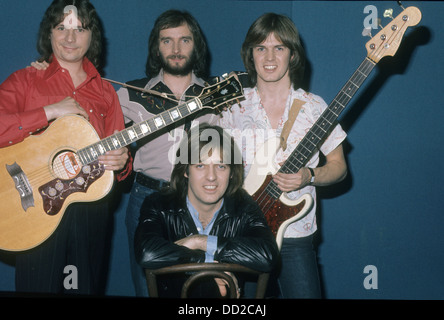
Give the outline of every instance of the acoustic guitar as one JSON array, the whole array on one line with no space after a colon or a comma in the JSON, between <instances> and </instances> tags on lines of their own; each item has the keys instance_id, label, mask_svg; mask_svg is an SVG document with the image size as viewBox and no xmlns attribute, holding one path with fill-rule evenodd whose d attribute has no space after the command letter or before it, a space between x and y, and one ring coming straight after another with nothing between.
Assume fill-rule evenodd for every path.
<instances>
[{"instance_id":1,"label":"acoustic guitar","mask_svg":"<svg viewBox=\"0 0 444 320\"><path fill-rule=\"evenodd\" d=\"M89 202L99 200L109 193L113 185L114 175L112 171L104 169L97 159L106 152L124 147L205 108L214 109L243 96L242 86L234 76L225 80L203 89L200 95L186 102L101 140L89 122L82 117L75 115L68 115L57 119L40 135L30 136L20 143L0 149L0 202L3 206L0 210L0 249L11 251L21 251L35 247L47 239L56 229L67 207L73 202Z\"/></svg>"}]
</instances>

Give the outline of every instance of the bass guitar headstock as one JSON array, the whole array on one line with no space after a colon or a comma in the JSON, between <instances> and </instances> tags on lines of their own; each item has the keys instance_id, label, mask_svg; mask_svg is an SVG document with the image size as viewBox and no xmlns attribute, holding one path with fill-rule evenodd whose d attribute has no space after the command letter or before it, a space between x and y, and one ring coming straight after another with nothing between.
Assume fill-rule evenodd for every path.
<instances>
[{"instance_id":1,"label":"bass guitar headstock","mask_svg":"<svg viewBox=\"0 0 444 320\"><path fill-rule=\"evenodd\" d=\"M377 64L384 56L394 56L398 49L401 41L407 28L418 24L422 17L421 11L415 7L408 7L401 12L397 17L393 18L391 14L391 10L387 10L383 17L389 17L393 20L374 36L371 40L366 43L367 57Z\"/></svg>"}]
</instances>

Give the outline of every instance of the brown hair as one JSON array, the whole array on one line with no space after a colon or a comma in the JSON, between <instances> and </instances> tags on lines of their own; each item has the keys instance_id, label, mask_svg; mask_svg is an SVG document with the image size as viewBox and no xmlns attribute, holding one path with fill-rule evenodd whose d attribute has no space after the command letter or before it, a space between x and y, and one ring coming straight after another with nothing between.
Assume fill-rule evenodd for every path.
<instances>
[{"instance_id":1,"label":"brown hair","mask_svg":"<svg viewBox=\"0 0 444 320\"><path fill-rule=\"evenodd\" d=\"M206 154L210 156L215 151L220 153L222 163L230 166L230 181L225 194L229 196L233 195L242 189L243 179L243 167L241 154L233 138L219 126L214 126L206 124L201 124L190 129L186 137L183 138L176 153L177 158L177 162L174 167L171 176L169 192L174 194L184 202L188 191L188 180L185 176L188 172L190 164L194 164L201 163Z\"/></svg>"},{"instance_id":2,"label":"brown hair","mask_svg":"<svg viewBox=\"0 0 444 320\"><path fill-rule=\"evenodd\" d=\"M91 41L90 46L86 54L86 56L98 70L100 66L102 49L102 38L101 25L98 16L94 7L88 0L54 0L47 9L40 24L37 46L37 49L41 56L38 61L46 61L50 62L53 51L50 38L51 33L54 28L64 20L65 14L65 7L70 6L75 6L77 10L77 14L78 18L82 24L82 28L86 29L91 31Z\"/></svg>"},{"instance_id":3,"label":"brown hair","mask_svg":"<svg viewBox=\"0 0 444 320\"><path fill-rule=\"evenodd\" d=\"M248 31L241 49L241 56L248 75L250 85L254 87L257 82L257 73L255 69L253 58L253 48L265 41L270 34L274 33L275 37L283 43L286 47L290 49L291 58L289 76L294 89L298 89L302 81L305 65L305 53L301 43L298 31L291 19L283 15L272 13L266 13L257 19L251 26Z\"/></svg>"},{"instance_id":4,"label":"brown hair","mask_svg":"<svg viewBox=\"0 0 444 320\"><path fill-rule=\"evenodd\" d=\"M160 71L162 66L161 59L159 55L159 35L161 30L178 27L184 25L188 26L193 36L194 46L193 51L194 61L193 70L197 77L206 77L208 67L207 63L208 53L206 42L204 36L198 23L192 15L185 11L173 10L168 10L161 14L156 20L150 35L148 44L149 52L146 65L146 73L148 77L155 77Z\"/></svg>"}]
</instances>

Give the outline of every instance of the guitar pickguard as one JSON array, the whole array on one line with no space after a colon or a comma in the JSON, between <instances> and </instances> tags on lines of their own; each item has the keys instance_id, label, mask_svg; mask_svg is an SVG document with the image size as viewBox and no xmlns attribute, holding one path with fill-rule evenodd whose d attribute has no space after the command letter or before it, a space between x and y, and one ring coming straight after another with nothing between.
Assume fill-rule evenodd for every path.
<instances>
[{"instance_id":1,"label":"guitar pickguard","mask_svg":"<svg viewBox=\"0 0 444 320\"><path fill-rule=\"evenodd\" d=\"M60 212L65 200L70 194L78 192L86 193L91 184L101 177L105 171L104 167L96 161L88 165L82 167L81 171L73 179L64 179L56 178L38 188L40 194L43 200L43 210L49 215L54 215Z\"/></svg>"},{"instance_id":2,"label":"guitar pickguard","mask_svg":"<svg viewBox=\"0 0 444 320\"><path fill-rule=\"evenodd\" d=\"M275 235L277 234L279 228L283 222L291 218L296 216L306 205L306 201L304 199L303 201L297 200L293 206L289 206L281 202L278 198L274 197L266 191L266 187L272 181L272 176L268 175L265 180L262 186L252 195L253 199L257 202L263 211L266 219L270 228Z\"/></svg>"},{"instance_id":3,"label":"guitar pickguard","mask_svg":"<svg viewBox=\"0 0 444 320\"><path fill-rule=\"evenodd\" d=\"M267 222L271 230L276 237L276 241L280 250L283 240L286 229L290 224L299 220L305 216L312 208L314 203L313 198L308 192L295 199L290 199L286 193L277 194L276 191L268 188L272 181L272 175L270 174L263 179L263 184L256 190L252 190L251 185L245 190L250 190L249 193L258 204L263 212Z\"/></svg>"}]
</instances>

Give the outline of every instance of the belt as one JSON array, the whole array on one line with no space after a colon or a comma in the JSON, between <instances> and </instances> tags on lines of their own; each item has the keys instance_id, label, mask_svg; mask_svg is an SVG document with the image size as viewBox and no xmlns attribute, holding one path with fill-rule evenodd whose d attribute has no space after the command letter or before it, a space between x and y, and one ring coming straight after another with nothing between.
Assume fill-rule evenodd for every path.
<instances>
[{"instance_id":1,"label":"belt","mask_svg":"<svg viewBox=\"0 0 444 320\"><path fill-rule=\"evenodd\" d=\"M163 188L165 188L169 187L169 182L152 178L142 173L138 172L139 173L136 173L135 181L140 184L148 188L159 191Z\"/></svg>"}]
</instances>

